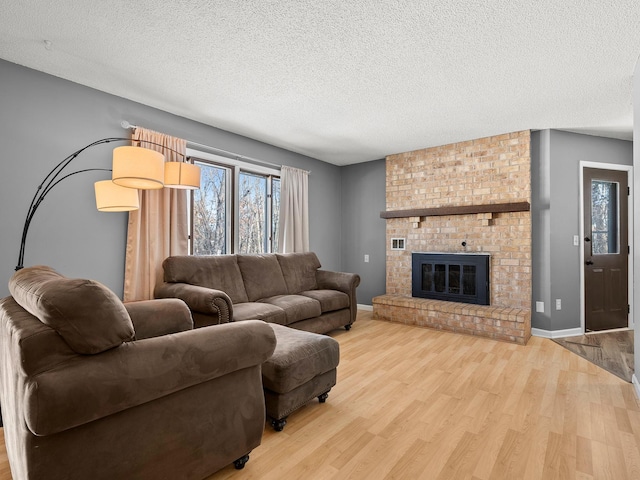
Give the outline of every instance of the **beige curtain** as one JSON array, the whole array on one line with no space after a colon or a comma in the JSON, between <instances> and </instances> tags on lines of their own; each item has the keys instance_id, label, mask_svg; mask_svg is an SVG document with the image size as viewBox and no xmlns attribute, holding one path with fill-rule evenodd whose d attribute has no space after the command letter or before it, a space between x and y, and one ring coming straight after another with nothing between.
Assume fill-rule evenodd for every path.
<instances>
[{"instance_id":1,"label":"beige curtain","mask_svg":"<svg viewBox=\"0 0 640 480\"><path fill-rule=\"evenodd\" d=\"M158 190L140 191L140 209L129 213L126 253L124 289L124 301L131 301L152 299L155 285L163 280L162 262L170 255L187 255L188 250L187 195L186 190L165 188ZM133 140L143 140L153 142L186 155L186 141L160 133L137 127L132 136ZM184 157L158 146L142 142L140 146L164 153L166 161L183 161Z\"/></svg>"},{"instance_id":2,"label":"beige curtain","mask_svg":"<svg viewBox=\"0 0 640 480\"><path fill-rule=\"evenodd\" d=\"M279 234L278 243L280 252L285 253L309 251L309 226L308 203L308 178L309 172L291 167L283 166L281 170L281 190L279 224Z\"/></svg>"}]
</instances>

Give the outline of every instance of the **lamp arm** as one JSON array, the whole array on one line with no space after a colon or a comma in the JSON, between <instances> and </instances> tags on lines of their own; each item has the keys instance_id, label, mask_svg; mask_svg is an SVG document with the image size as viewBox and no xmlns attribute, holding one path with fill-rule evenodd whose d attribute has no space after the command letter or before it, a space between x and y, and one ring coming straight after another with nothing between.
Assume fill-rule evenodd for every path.
<instances>
[{"instance_id":1,"label":"lamp arm","mask_svg":"<svg viewBox=\"0 0 640 480\"><path fill-rule=\"evenodd\" d=\"M79 155L85 150L94 146L102 144L109 143L116 141L130 141L132 140L127 138L121 137L110 137L95 141L76 151L71 154L64 159L51 170L44 179L40 185L39 189L46 183L49 178L53 176L49 183L55 179L66 166L70 163Z\"/></svg>"},{"instance_id":2,"label":"lamp arm","mask_svg":"<svg viewBox=\"0 0 640 480\"><path fill-rule=\"evenodd\" d=\"M118 141L131 141L131 138L117 137L110 137L95 141L74 152L65 158L60 162L49 172L38 186L29 206L23 228L17 266L15 268L16 271L23 268L26 241L29 227L34 214L45 197L58 183L74 173L58 179L62 171L77 157L85 150L97 145Z\"/></svg>"},{"instance_id":3,"label":"lamp arm","mask_svg":"<svg viewBox=\"0 0 640 480\"><path fill-rule=\"evenodd\" d=\"M23 228L17 266L14 268L17 271L23 268L24 257L26 241L29 227L32 219L39 206L50 191L59 183L65 179L75 174L90 171L112 171L108 169L88 169L80 170L58 178L67 166L84 151L94 146L107 143L124 141L142 143L158 146L162 148L173 152L186 158L184 154L161 144L155 142L143 140L136 140L124 137L108 137L93 142L72 153L56 165L45 177L38 187L31 201L25 220Z\"/></svg>"},{"instance_id":4,"label":"lamp arm","mask_svg":"<svg viewBox=\"0 0 640 480\"><path fill-rule=\"evenodd\" d=\"M55 181L56 177L79 155L84 151L94 146L107 143L124 141L142 143L154 145L170 151L186 158L186 155L182 153L161 144L155 142L144 140L136 140L124 137L110 137L101 139L91 143L71 154L63 160L51 170L40 185L39 190L49 180L48 186ZM37 198L37 192L33 199Z\"/></svg>"},{"instance_id":5,"label":"lamp arm","mask_svg":"<svg viewBox=\"0 0 640 480\"><path fill-rule=\"evenodd\" d=\"M71 154L64 159L59 163L50 171L37 188L29 207L27 217L31 216L32 217L39 203L38 199L45 195L52 187L51 185L64 169L70 163L81 153L85 150L96 145L113 142L114 141L130 141L130 139L119 137L110 137L93 142ZM25 223L26 230L28 227Z\"/></svg>"},{"instance_id":6,"label":"lamp arm","mask_svg":"<svg viewBox=\"0 0 640 480\"><path fill-rule=\"evenodd\" d=\"M45 197L57 184L61 182L67 178L77 174L86 172L95 171L100 171L111 172L111 169L101 168L92 168L86 169L76 171L68 174L58 179L44 190L39 198L34 210L34 212Z\"/></svg>"},{"instance_id":7,"label":"lamp arm","mask_svg":"<svg viewBox=\"0 0 640 480\"><path fill-rule=\"evenodd\" d=\"M24 255L27 236L29 227L37 209L49 192L58 184L64 180L74 175L81 173L95 171L102 171L111 172L111 169L95 168L85 169L70 173L56 180L55 182L51 183L55 178L55 175L44 190L42 190L42 185L38 187L39 195L35 196L24 223L18 260L18 263L15 269L16 271L23 268Z\"/></svg>"}]
</instances>

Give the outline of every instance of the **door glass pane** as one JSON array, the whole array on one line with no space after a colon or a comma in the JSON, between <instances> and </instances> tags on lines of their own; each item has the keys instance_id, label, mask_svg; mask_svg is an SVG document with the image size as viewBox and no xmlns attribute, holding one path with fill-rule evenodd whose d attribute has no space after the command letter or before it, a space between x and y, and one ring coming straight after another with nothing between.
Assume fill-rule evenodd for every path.
<instances>
[{"instance_id":1,"label":"door glass pane","mask_svg":"<svg viewBox=\"0 0 640 480\"><path fill-rule=\"evenodd\" d=\"M228 170L224 168L205 163L195 162L201 169L201 188L194 191L193 200L193 220L192 231L193 255L216 255L228 253L226 243L227 233L226 229L227 209L227 180Z\"/></svg>"},{"instance_id":2,"label":"door glass pane","mask_svg":"<svg viewBox=\"0 0 640 480\"><path fill-rule=\"evenodd\" d=\"M618 239L619 235L618 200L618 183L598 180L592 180L591 191L592 255L605 254L614 254L619 253L619 244Z\"/></svg>"},{"instance_id":3,"label":"door glass pane","mask_svg":"<svg viewBox=\"0 0 640 480\"><path fill-rule=\"evenodd\" d=\"M422 290L424 291L431 292L433 289L433 271L432 264L422 264Z\"/></svg>"},{"instance_id":4,"label":"door glass pane","mask_svg":"<svg viewBox=\"0 0 640 480\"><path fill-rule=\"evenodd\" d=\"M435 264L434 273L434 286L435 292L441 293L445 291L446 279L445 274L446 276L446 265L442 264Z\"/></svg>"},{"instance_id":5,"label":"door glass pane","mask_svg":"<svg viewBox=\"0 0 640 480\"><path fill-rule=\"evenodd\" d=\"M460 265L449 265L449 294L460 294L460 282L461 270Z\"/></svg>"},{"instance_id":6,"label":"door glass pane","mask_svg":"<svg viewBox=\"0 0 640 480\"><path fill-rule=\"evenodd\" d=\"M247 253L254 254L267 252L267 238L266 234L267 216L267 179L265 176L243 172L239 174L239 237L238 239L239 253Z\"/></svg>"},{"instance_id":7,"label":"door glass pane","mask_svg":"<svg viewBox=\"0 0 640 480\"><path fill-rule=\"evenodd\" d=\"M476 296L476 265L465 265L463 268L463 294Z\"/></svg>"}]
</instances>

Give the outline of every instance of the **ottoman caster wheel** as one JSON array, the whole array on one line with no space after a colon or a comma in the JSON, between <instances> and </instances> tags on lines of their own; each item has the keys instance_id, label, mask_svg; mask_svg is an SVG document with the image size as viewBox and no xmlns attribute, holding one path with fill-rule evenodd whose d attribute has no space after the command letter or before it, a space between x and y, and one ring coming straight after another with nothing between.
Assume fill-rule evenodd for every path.
<instances>
[{"instance_id":1,"label":"ottoman caster wheel","mask_svg":"<svg viewBox=\"0 0 640 480\"><path fill-rule=\"evenodd\" d=\"M243 469L245 465L248 461L249 459L249 455L247 454L233 462L234 464L235 469L239 470Z\"/></svg>"},{"instance_id":2,"label":"ottoman caster wheel","mask_svg":"<svg viewBox=\"0 0 640 480\"><path fill-rule=\"evenodd\" d=\"M284 418L279 420L273 419L271 420L271 424L275 431L279 432L283 430L287 422L286 417Z\"/></svg>"},{"instance_id":3,"label":"ottoman caster wheel","mask_svg":"<svg viewBox=\"0 0 640 480\"><path fill-rule=\"evenodd\" d=\"M320 403L325 403L328 397L328 392L326 392L317 397Z\"/></svg>"},{"instance_id":4,"label":"ottoman caster wheel","mask_svg":"<svg viewBox=\"0 0 640 480\"><path fill-rule=\"evenodd\" d=\"M346 331L350 331L352 327L351 323L344 326L344 327Z\"/></svg>"}]
</instances>

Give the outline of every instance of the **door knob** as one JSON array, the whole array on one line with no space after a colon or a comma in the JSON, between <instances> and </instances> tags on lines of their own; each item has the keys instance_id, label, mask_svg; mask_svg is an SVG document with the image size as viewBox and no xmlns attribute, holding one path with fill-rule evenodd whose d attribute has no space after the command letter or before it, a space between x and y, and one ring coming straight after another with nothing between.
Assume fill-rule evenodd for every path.
<instances>
[{"instance_id":1,"label":"door knob","mask_svg":"<svg viewBox=\"0 0 640 480\"><path fill-rule=\"evenodd\" d=\"M586 261L586 263L585 261L586 265L593 265L594 262L592 261Z\"/></svg>"},{"instance_id":2,"label":"door knob","mask_svg":"<svg viewBox=\"0 0 640 480\"><path fill-rule=\"evenodd\" d=\"M585 237L585 242L589 242L592 240L588 237Z\"/></svg>"}]
</instances>

